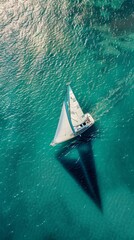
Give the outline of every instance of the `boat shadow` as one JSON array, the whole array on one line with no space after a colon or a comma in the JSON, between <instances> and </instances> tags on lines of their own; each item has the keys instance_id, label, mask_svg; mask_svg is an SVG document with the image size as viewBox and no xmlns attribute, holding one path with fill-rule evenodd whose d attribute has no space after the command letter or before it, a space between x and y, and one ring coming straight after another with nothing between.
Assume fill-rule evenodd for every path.
<instances>
[{"instance_id":1,"label":"boat shadow","mask_svg":"<svg viewBox=\"0 0 134 240\"><path fill-rule=\"evenodd\" d=\"M102 212L102 205L99 187L98 184L97 176L94 158L92 149L92 145L91 143L93 139L97 136L97 130L94 124L93 126L84 133L83 132L82 137L77 137L75 142L71 144L65 145L64 148L60 149L56 156L58 160L62 165L77 182L86 193L93 201ZM78 158L73 157L69 157L70 154L71 156L72 151L77 151Z\"/></svg>"}]
</instances>

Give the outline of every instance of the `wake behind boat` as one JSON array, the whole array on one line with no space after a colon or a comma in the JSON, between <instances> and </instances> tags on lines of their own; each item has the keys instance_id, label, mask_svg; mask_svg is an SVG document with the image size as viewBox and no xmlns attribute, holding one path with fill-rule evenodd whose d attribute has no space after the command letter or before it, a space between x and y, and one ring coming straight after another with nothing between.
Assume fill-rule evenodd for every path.
<instances>
[{"instance_id":1,"label":"wake behind boat","mask_svg":"<svg viewBox=\"0 0 134 240\"><path fill-rule=\"evenodd\" d=\"M50 145L52 146L56 146L55 145L71 139L80 135L84 132L90 127L94 124L94 120L90 114L88 113L84 114L69 84L67 87L67 93L65 97L63 104L59 121L57 129L53 140Z\"/></svg>"}]
</instances>

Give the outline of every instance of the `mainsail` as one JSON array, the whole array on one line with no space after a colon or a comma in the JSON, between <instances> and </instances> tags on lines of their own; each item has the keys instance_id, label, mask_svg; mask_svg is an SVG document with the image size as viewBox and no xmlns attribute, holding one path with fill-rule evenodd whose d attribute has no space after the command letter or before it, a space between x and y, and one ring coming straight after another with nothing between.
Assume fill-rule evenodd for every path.
<instances>
[{"instance_id":1,"label":"mainsail","mask_svg":"<svg viewBox=\"0 0 134 240\"><path fill-rule=\"evenodd\" d=\"M86 119L85 115L82 110L72 90L70 86L68 86L68 92L69 98L68 96L70 103L70 116L73 127L77 126L84 122Z\"/></svg>"}]
</instances>

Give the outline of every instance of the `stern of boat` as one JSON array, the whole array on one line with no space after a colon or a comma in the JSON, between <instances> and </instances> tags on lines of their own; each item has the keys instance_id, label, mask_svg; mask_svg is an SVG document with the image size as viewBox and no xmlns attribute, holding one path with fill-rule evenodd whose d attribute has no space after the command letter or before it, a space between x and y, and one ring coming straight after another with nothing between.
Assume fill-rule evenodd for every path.
<instances>
[{"instance_id":1,"label":"stern of boat","mask_svg":"<svg viewBox=\"0 0 134 240\"><path fill-rule=\"evenodd\" d=\"M91 115L92 114L87 113L85 114L86 116L87 121L86 119L86 121L87 125L92 126L93 125L95 121Z\"/></svg>"}]
</instances>

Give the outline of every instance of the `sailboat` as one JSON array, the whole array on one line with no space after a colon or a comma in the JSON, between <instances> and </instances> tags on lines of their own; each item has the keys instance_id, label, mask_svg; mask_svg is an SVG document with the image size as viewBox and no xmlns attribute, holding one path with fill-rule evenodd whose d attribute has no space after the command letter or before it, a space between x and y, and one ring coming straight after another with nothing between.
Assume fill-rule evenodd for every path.
<instances>
[{"instance_id":1,"label":"sailboat","mask_svg":"<svg viewBox=\"0 0 134 240\"><path fill-rule=\"evenodd\" d=\"M73 92L69 83L67 86L67 92L63 104L59 121L57 129L53 140L50 145L53 146L71 139L81 135L84 132L90 127L94 124L94 120L92 116L88 113L84 114Z\"/></svg>"}]
</instances>

